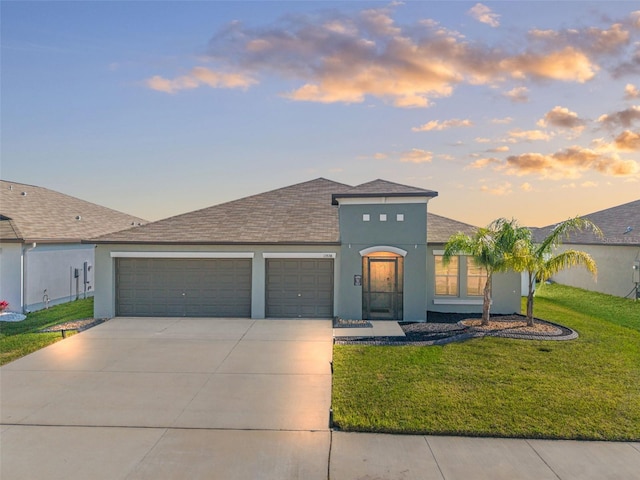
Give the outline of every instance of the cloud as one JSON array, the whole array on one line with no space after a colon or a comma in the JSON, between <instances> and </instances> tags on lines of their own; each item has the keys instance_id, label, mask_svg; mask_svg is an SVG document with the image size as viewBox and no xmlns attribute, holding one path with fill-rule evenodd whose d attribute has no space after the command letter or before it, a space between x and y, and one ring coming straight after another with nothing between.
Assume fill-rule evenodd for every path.
<instances>
[{"instance_id":1,"label":"cloud","mask_svg":"<svg viewBox=\"0 0 640 480\"><path fill-rule=\"evenodd\" d=\"M478 2L475 6L470 9L467 13L472 17L478 21L485 24L495 28L500 25L499 21L500 15L493 13L489 7Z\"/></svg>"},{"instance_id":2,"label":"cloud","mask_svg":"<svg viewBox=\"0 0 640 480\"><path fill-rule=\"evenodd\" d=\"M511 117L507 117L509 116L502 118L495 118L491 120L491 123L496 124L508 124L512 123L514 119Z\"/></svg>"},{"instance_id":3,"label":"cloud","mask_svg":"<svg viewBox=\"0 0 640 480\"><path fill-rule=\"evenodd\" d=\"M625 32L623 27L612 27L607 30L589 31L581 29L578 36L562 31L561 40L546 39L542 34L524 35L498 48L443 27L438 22L428 19L420 19L408 24L397 23L393 14L399 4L349 13L326 11L322 13L288 15L269 25L255 27L233 22L217 32L210 41L207 53L210 61L232 69L259 75L276 75L295 85L282 96L295 101L330 103L361 103L372 97L401 108L430 107L434 99L452 96L455 88L462 84L496 86L515 78L519 81L541 80L583 83L593 78L600 69L595 56L602 51L617 55L614 45L623 44ZM497 25L497 16L481 3L472 8L475 16ZM521 87L510 92L513 100L524 101L527 91Z\"/></svg>"},{"instance_id":4,"label":"cloud","mask_svg":"<svg viewBox=\"0 0 640 480\"><path fill-rule=\"evenodd\" d=\"M640 44L637 44L636 48L634 53L629 60L621 62L613 68L611 73L614 78L620 78L626 76L636 76L640 74Z\"/></svg>"},{"instance_id":5,"label":"cloud","mask_svg":"<svg viewBox=\"0 0 640 480\"><path fill-rule=\"evenodd\" d=\"M509 91L504 94L505 97L509 98L512 102L517 103L525 103L529 101L528 92L529 94L529 89L525 87L516 87Z\"/></svg>"},{"instance_id":6,"label":"cloud","mask_svg":"<svg viewBox=\"0 0 640 480\"><path fill-rule=\"evenodd\" d=\"M383 160L388 158L388 155L384 153L379 152L374 154L373 158L377 160Z\"/></svg>"},{"instance_id":7,"label":"cloud","mask_svg":"<svg viewBox=\"0 0 640 480\"><path fill-rule=\"evenodd\" d=\"M497 153L502 153L510 151L510 149L508 146L504 145L502 146L498 146L488 150L488 152Z\"/></svg>"},{"instance_id":8,"label":"cloud","mask_svg":"<svg viewBox=\"0 0 640 480\"><path fill-rule=\"evenodd\" d=\"M433 153L425 150L415 148L413 149L402 153L400 159L402 162L415 163L428 163L432 161L433 157Z\"/></svg>"},{"instance_id":9,"label":"cloud","mask_svg":"<svg viewBox=\"0 0 640 480\"><path fill-rule=\"evenodd\" d=\"M633 132L629 130L626 130L616 137L615 141L615 145L619 150L626 151L640 151L640 132Z\"/></svg>"},{"instance_id":10,"label":"cloud","mask_svg":"<svg viewBox=\"0 0 640 480\"><path fill-rule=\"evenodd\" d=\"M599 185L595 182L591 181L586 181L580 184L580 186L584 188L593 188L598 186Z\"/></svg>"},{"instance_id":11,"label":"cloud","mask_svg":"<svg viewBox=\"0 0 640 480\"><path fill-rule=\"evenodd\" d=\"M528 153L510 156L506 159L506 163L498 167L510 175L522 176L535 174L542 177L555 179L564 178L578 178L583 172L592 171L609 176L627 176L635 174L640 170L640 166L637 161L621 159L614 154L607 155L597 151L576 146L574 146L552 154Z\"/></svg>"},{"instance_id":12,"label":"cloud","mask_svg":"<svg viewBox=\"0 0 640 480\"><path fill-rule=\"evenodd\" d=\"M481 191L492 195L501 196L507 195L513 192L512 188L512 184L509 182L505 182L502 184L491 187L485 185L481 186Z\"/></svg>"},{"instance_id":13,"label":"cloud","mask_svg":"<svg viewBox=\"0 0 640 480\"><path fill-rule=\"evenodd\" d=\"M640 120L640 106L633 106L624 110L616 112L612 114L605 114L599 117L597 121L605 127L611 129L620 127L629 128L635 122Z\"/></svg>"},{"instance_id":14,"label":"cloud","mask_svg":"<svg viewBox=\"0 0 640 480\"><path fill-rule=\"evenodd\" d=\"M537 123L538 126L543 127L551 126L565 129L569 129L580 132L585 128L587 122L584 120L578 117L577 113L571 111L564 107L557 106L545 114L544 118L540 119Z\"/></svg>"},{"instance_id":15,"label":"cloud","mask_svg":"<svg viewBox=\"0 0 640 480\"><path fill-rule=\"evenodd\" d=\"M418 127L413 127L412 132L437 131L441 131L447 129L461 127L469 127L473 126L473 122L467 119L463 120L457 119L452 119L441 122L438 120L434 120L422 125Z\"/></svg>"},{"instance_id":16,"label":"cloud","mask_svg":"<svg viewBox=\"0 0 640 480\"><path fill-rule=\"evenodd\" d=\"M466 166L465 169L481 169L491 165L499 164L502 162L498 158L492 157L486 158L481 158Z\"/></svg>"},{"instance_id":17,"label":"cloud","mask_svg":"<svg viewBox=\"0 0 640 480\"><path fill-rule=\"evenodd\" d=\"M175 93L180 90L193 89L206 85L212 88L239 88L246 89L257 81L250 76L242 73L235 73L217 72L204 67L195 67L186 75L181 76L174 79L167 79L160 76L155 76L150 78L145 81L146 86L150 89L167 93Z\"/></svg>"},{"instance_id":18,"label":"cloud","mask_svg":"<svg viewBox=\"0 0 640 480\"><path fill-rule=\"evenodd\" d=\"M501 64L505 71L511 72L512 77L522 79L530 76L534 78L582 83L592 79L600 69L586 54L572 46L568 46L561 50L549 52L544 54L528 52L503 60Z\"/></svg>"},{"instance_id":19,"label":"cloud","mask_svg":"<svg viewBox=\"0 0 640 480\"><path fill-rule=\"evenodd\" d=\"M553 30L540 30L534 29L529 32L530 37L535 40L550 45L557 45L562 44L575 46L585 52L595 55L608 55L618 52L625 46L629 44L631 36L629 32L622 23L616 23L605 29L594 27L588 27L580 29L573 28L555 31Z\"/></svg>"},{"instance_id":20,"label":"cloud","mask_svg":"<svg viewBox=\"0 0 640 480\"><path fill-rule=\"evenodd\" d=\"M475 142L480 143L491 143L492 140L490 138L480 137L476 137L475 140Z\"/></svg>"},{"instance_id":21,"label":"cloud","mask_svg":"<svg viewBox=\"0 0 640 480\"><path fill-rule=\"evenodd\" d=\"M526 192L529 192L533 190L533 189L532 185L527 182L524 183L520 185L520 189Z\"/></svg>"},{"instance_id":22,"label":"cloud","mask_svg":"<svg viewBox=\"0 0 640 480\"><path fill-rule=\"evenodd\" d=\"M624 97L626 100L630 100L638 98L640 98L640 91L637 87L632 84L627 84L625 87L625 93Z\"/></svg>"},{"instance_id":23,"label":"cloud","mask_svg":"<svg viewBox=\"0 0 640 480\"><path fill-rule=\"evenodd\" d=\"M508 132L509 137L516 140L534 141L538 140L542 140L547 141L551 138L549 134L540 130L527 130L515 129Z\"/></svg>"}]
</instances>

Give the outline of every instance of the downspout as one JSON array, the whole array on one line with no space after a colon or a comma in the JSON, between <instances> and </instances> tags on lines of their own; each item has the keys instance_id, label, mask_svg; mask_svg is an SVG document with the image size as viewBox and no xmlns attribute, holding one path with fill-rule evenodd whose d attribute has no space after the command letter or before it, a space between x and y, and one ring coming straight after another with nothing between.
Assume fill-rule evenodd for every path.
<instances>
[{"instance_id":1,"label":"downspout","mask_svg":"<svg viewBox=\"0 0 640 480\"><path fill-rule=\"evenodd\" d=\"M36 242L33 242L31 246L27 247L23 245L22 249L21 260L21 295L22 313L27 314L27 252L28 252L36 248L37 244Z\"/></svg>"}]
</instances>

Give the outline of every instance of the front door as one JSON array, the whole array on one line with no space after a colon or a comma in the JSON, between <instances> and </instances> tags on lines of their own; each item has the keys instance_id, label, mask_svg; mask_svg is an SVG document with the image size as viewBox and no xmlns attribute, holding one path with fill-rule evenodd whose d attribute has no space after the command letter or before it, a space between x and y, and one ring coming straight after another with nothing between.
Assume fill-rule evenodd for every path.
<instances>
[{"instance_id":1,"label":"front door","mask_svg":"<svg viewBox=\"0 0 640 480\"><path fill-rule=\"evenodd\" d=\"M363 257L363 318L370 320L403 320L403 257L392 254L379 254Z\"/></svg>"}]
</instances>

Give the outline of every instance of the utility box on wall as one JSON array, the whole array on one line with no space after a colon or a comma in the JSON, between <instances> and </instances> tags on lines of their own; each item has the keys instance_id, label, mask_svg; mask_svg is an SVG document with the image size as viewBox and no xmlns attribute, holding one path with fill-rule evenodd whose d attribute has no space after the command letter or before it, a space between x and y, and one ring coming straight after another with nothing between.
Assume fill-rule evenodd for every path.
<instances>
[{"instance_id":1,"label":"utility box on wall","mask_svg":"<svg viewBox=\"0 0 640 480\"><path fill-rule=\"evenodd\" d=\"M633 269L633 279L632 281L637 284L640 283L640 261L635 261L632 267Z\"/></svg>"}]
</instances>

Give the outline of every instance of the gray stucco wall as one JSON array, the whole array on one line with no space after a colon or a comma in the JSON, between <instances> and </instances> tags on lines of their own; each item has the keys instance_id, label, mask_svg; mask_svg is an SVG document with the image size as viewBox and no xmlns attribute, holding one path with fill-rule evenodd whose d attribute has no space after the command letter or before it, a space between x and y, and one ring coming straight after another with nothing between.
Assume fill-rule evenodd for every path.
<instances>
[{"instance_id":1,"label":"gray stucco wall","mask_svg":"<svg viewBox=\"0 0 640 480\"><path fill-rule=\"evenodd\" d=\"M354 275L362 275L362 258L360 251L369 247L390 246L407 251L404 263L404 293L403 312L405 321L426 321L426 293L427 278L426 247L426 203L414 204L388 204L340 205L339 210L341 239L342 243L340 265L342 283L339 290L337 315L345 318L362 319L362 286L354 286ZM380 214L386 214L388 220L380 221ZM404 221L397 221L397 214L404 215ZM365 214L369 215L370 221L362 221Z\"/></svg>"},{"instance_id":2,"label":"gray stucco wall","mask_svg":"<svg viewBox=\"0 0 640 480\"><path fill-rule=\"evenodd\" d=\"M429 276L428 301L428 310L436 312L457 313L482 313L483 296L466 296L466 265L469 258L465 256L460 256L459 281L459 296L453 297L436 296L434 287L435 283L435 264L434 255L444 250L444 244L429 244L427 259ZM498 273L493 275L491 312L498 314L520 313L521 309L521 277L519 273L511 271L511 272Z\"/></svg>"},{"instance_id":3,"label":"gray stucco wall","mask_svg":"<svg viewBox=\"0 0 640 480\"><path fill-rule=\"evenodd\" d=\"M564 251L568 249L574 249L586 252L595 260L598 270L597 281L584 267L575 267L564 270L553 276L551 280L566 285L622 297L626 296L634 289L632 264L640 259L640 246L622 245L561 245L557 251Z\"/></svg>"}]
</instances>

